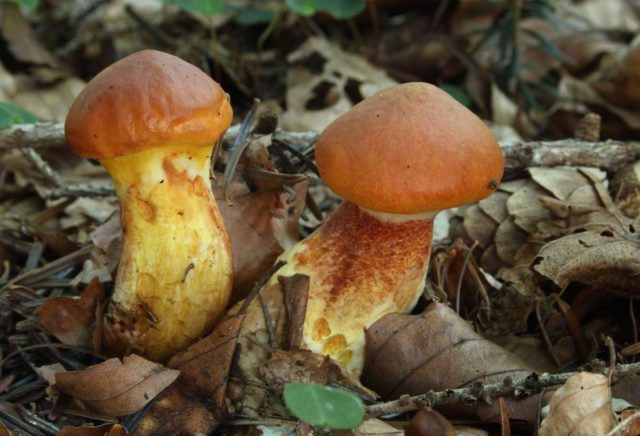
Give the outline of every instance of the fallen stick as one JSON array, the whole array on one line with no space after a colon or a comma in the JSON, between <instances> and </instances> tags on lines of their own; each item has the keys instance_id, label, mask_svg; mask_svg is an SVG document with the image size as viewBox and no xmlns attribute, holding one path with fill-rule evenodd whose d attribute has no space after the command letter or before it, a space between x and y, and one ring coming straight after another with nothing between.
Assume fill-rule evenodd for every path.
<instances>
[{"instance_id":1,"label":"fallen stick","mask_svg":"<svg viewBox=\"0 0 640 436\"><path fill-rule=\"evenodd\" d=\"M503 382L484 385L480 383L475 383L468 387L434 392L432 391L416 396L403 395L396 400L374 404L367 406L367 414L376 416L413 411L428 407L432 407L461 402L467 404L482 401L490 404L492 398L505 397L523 398L542 391L543 389L564 384L568 378L578 373L576 372L568 372L564 373L552 374L547 373L539 374L534 373L522 379L514 381L507 377ZM640 362L636 363L616 365L613 371L613 377L619 376L629 371L640 371ZM588 371L607 375L609 368L604 366L600 369Z\"/></svg>"},{"instance_id":2,"label":"fallen stick","mask_svg":"<svg viewBox=\"0 0 640 436\"><path fill-rule=\"evenodd\" d=\"M586 166L597 167L609 171L616 171L624 166L640 159L640 142L634 141L629 142L613 140L591 142L577 139L567 139L554 141L525 141L500 143L505 157L505 174L513 175L529 167L575 166ZM25 147L40 148L65 146L63 123L36 123L16 125L0 131L0 151L9 149ZM298 149L304 149L313 145L318 137L318 132L288 132L279 130L274 134L275 138ZM239 124L231 127L225 136L225 141L232 141L238 133Z\"/></svg>"}]
</instances>

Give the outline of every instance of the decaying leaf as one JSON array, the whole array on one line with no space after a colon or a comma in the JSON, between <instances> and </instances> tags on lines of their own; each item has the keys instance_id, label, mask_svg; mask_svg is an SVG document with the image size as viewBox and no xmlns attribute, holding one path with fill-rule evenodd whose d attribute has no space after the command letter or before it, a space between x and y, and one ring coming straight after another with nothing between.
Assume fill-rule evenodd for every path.
<instances>
[{"instance_id":1,"label":"decaying leaf","mask_svg":"<svg viewBox=\"0 0 640 436\"><path fill-rule=\"evenodd\" d=\"M130 414L137 411L150 401L177 378L180 371L167 368L136 355L129 355L122 360L113 358L79 371L69 371L56 374L56 382L54 386L61 391L68 394L81 401L94 411L110 416L116 417Z\"/></svg>"},{"instance_id":2,"label":"decaying leaf","mask_svg":"<svg viewBox=\"0 0 640 436\"><path fill-rule=\"evenodd\" d=\"M298 223L304 205L307 182L300 182L289 188L282 187L265 191L250 192L244 183L233 183L231 192L232 204L226 202L221 188L214 182L212 187L231 240L234 266L234 279L232 303L245 297L260 277L275 261L278 255L299 240Z\"/></svg>"},{"instance_id":3,"label":"decaying leaf","mask_svg":"<svg viewBox=\"0 0 640 436\"><path fill-rule=\"evenodd\" d=\"M446 418L436 411L432 409L423 409L416 414L411 420L405 430L405 435L410 436L425 436L430 435L453 436L458 434L451 423Z\"/></svg>"},{"instance_id":4,"label":"decaying leaf","mask_svg":"<svg viewBox=\"0 0 640 436\"><path fill-rule=\"evenodd\" d=\"M286 337L286 330L287 316L284 301L284 293L281 285L278 283L262 289L259 294L247 306L244 320L241 327L238 340L240 351L236 364L231 372L236 376L229 381L228 395L235 412L250 416L263 416L264 409L270 406L269 399L270 389L264 384L260 372L260 368L275 350L284 348Z\"/></svg>"},{"instance_id":5,"label":"decaying leaf","mask_svg":"<svg viewBox=\"0 0 640 436\"><path fill-rule=\"evenodd\" d=\"M322 37L311 37L294 52L289 55L289 61L295 65L288 69L286 103L287 109L282 118L282 126L285 130L300 131L314 130L321 131L335 118L345 112L360 100L397 83L382 70L372 65L363 57L345 52ZM305 66L303 61L318 58L322 59L322 72L318 74Z\"/></svg>"},{"instance_id":6,"label":"decaying leaf","mask_svg":"<svg viewBox=\"0 0 640 436\"><path fill-rule=\"evenodd\" d=\"M96 313L104 303L104 289L98 280L94 278L78 297L56 297L48 299L37 311L37 319L42 328L54 336L64 344L90 347L92 343L92 335L95 327Z\"/></svg>"},{"instance_id":7,"label":"decaying leaf","mask_svg":"<svg viewBox=\"0 0 640 436\"><path fill-rule=\"evenodd\" d=\"M180 370L180 375L175 382L160 394L151 407L144 415L135 431L135 435L152 435L161 432L165 434L212 434L222 420L225 412L224 402L229 370L235 352L237 339L243 317L238 316L222 319L210 335L192 345L186 350L175 355L168 363L168 367Z\"/></svg>"},{"instance_id":8,"label":"decaying leaf","mask_svg":"<svg viewBox=\"0 0 640 436\"><path fill-rule=\"evenodd\" d=\"M551 398L549 415L543 420L539 432L540 436L587 435L604 435L612 428L613 424L611 402L611 390L606 376L599 374L581 372L570 377L561 388L557 390Z\"/></svg>"},{"instance_id":9,"label":"decaying leaf","mask_svg":"<svg viewBox=\"0 0 640 436\"><path fill-rule=\"evenodd\" d=\"M366 360L362 379L365 385L373 389L385 397L392 398L404 394L417 394L426 392L466 386L475 381L487 383L499 381L508 375L514 378L525 376L534 370L529 364L514 355L475 333L470 326L451 309L443 304L433 303L420 315L389 314L374 324L366 331Z\"/></svg>"},{"instance_id":10,"label":"decaying leaf","mask_svg":"<svg viewBox=\"0 0 640 436\"><path fill-rule=\"evenodd\" d=\"M640 241L630 235L626 238L621 232L611 229L599 231L589 231L568 235L551 242L543 247L534 262L533 267L537 272L553 280L561 288L565 288L572 280L587 284L608 286L627 291L640 292L640 281L638 277L640 273ZM622 227L618 230L625 231Z\"/></svg>"},{"instance_id":11,"label":"decaying leaf","mask_svg":"<svg viewBox=\"0 0 640 436\"><path fill-rule=\"evenodd\" d=\"M351 378L337 363L327 356L317 354L307 350L293 351L276 350L271 356L260 368L260 373L265 383L275 392L281 393L287 383L312 383L326 385L340 383L349 387L370 398L375 398L376 394L362 386L357 379Z\"/></svg>"}]
</instances>

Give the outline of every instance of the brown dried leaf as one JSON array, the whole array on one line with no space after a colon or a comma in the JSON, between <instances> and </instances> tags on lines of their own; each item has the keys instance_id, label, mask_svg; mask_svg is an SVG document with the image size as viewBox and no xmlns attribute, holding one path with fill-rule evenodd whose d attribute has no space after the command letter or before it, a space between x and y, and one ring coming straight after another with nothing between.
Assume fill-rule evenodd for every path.
<instances>
[{"instance_id":1,"label":"brown dried leaf","mask_svg":"<svg viewBox=\"0 0 640 436\"><path fill-rule=\"evenodd\" d=\"M549 220L549 213L537 200L540 195L548 195L548 192L532 181L528 181L530 182L513 193L507 201L507 208L516 225L528 233L532 233L536 231L538 222Z\"/></svg>"},{"instance_id":2,"label":"brown dried leaf","mask_svg":"<svg viewBox=\"0 0 640 436\"><path fill-rule=\"evenodd\" d=\"M420 315L389 314L371 326L366 333L366 354L365 367L362 378L366 386L372 388L385 397L396 397L402 394L417 394L435 390L440 390L465 386L475 381L489 383L501 380L508 375L514 378L525 376L534 370L519 358L475 333L468 324L451 309L443 304L433 303Z\"/></svg>"},{"instance_id":3,"label":"brown dried leaf","mask_svg":"<svg viewBox=\"0 0 640 436\"><path fill-rule=\"evenodd\" d=\"M513 217L509 217L499 225L496 231L495 238L496 252L499 258L513 266L518 262L516 257L519 250L522 245L527 242L528 237L528 233L523 230L515 224Z\"/></svg>"},{"instance_id":4,"label":"brown dried leaf","mask_svg":"<svg viewBox=\"0 0 640 436\"><path fill-rule=\"evenodd\" d=\"M62 257L71 253L81 248L81 244L72 240L66 235L62 233L34 233L34 237L42 242L58 257Z\"/></svg>"},{"instance_id":5,"label":"brown dried leaf","mask_svg":"<svg viewBox=\"0 0 640 436\"><path fill-rule=\"evenodd\" d=\"M121 362L117 357L79 371L69 371L56 374L56 382L55 387L81 401L94 411L110 416L116 417L130 414L137 411L150 401L177 378L180 372L149 361L137 355L126 356Z\"/></svg>"},{"instance_id":6,"label":"brown dried leaf","mask_svg":"<svg viewBox=\"0 0 640 436\"><path fill-rule=\"evenodd\" d=\"M282 286L284 291L284 299L288 322L287 325L287 349L292 350L299 350L301 343L309 293L309 277L301 274L296 274L289 277L280 276L278 280Z\"/></svg>"},{"instance_id":7,"label":"brown dried leaf","mask_svg":"<svg viewBox=\"0 0 640 436\"><path fill-rule=\"evenodd\" d=\"M271 356L260 368L260 372L266 384L276 392L282 393L286 383L298 382L324 384L336 383L345 379L346 377L340 366L327 356L317 354L307 350L297 351L290 351L276 350Z\"/></svg>"},{"instance_id":8,"label":"brown dried leaf","mask_svg":"<svg viewBox=\"0 0 640 436\"><path fill-rule=\"evenodd\" d=\"M497 227L497 223L487 214L483 211L479 205L473 204L465 209L464 214L464 227L469 237L473 240L478 241L478 245L483 248L488 247L493 241Z\"/></svg>"},{"instance_id":9,"label":"brown dried leaf","mask_svg":"<svg viewBox=\"0 0 640 436\"><path fill-rule=\"evenodd\" d=\"M446 418L436 411L432 409L423 409L416 414L411 420L405 430L405 435L410 436L428 436L432 435L451 436L455 436L458 434L450 422Z\"/></svg>"},{"instance_id":10,"label":"brown dried leaf","mask_svg":"<svg viewBox=\"0 0 640 436\"><path fill-rule=\"evenodd\" d=\"M279 255L299 240L298 225L300 215L304 207L307 182L302 182L293 186L290 190L285 188L267 191L249 192L245 184L233 183L231 193L232 205L227 204L221 189L215 182L212 187L231 240L234 268L234 286L232 302L238 301L246 296L263 273L271 267Z\"/></svg>"},{"instance_id":11,"label":"brown dried leaf","mask_svg":"<svg viewBox=\"0 0 640 436\"><path fill-rule=\"evenodd\" d=\"M62 428L58 435L59 436L128 436L129 434L125 427L119 424L106 424L102 425L89 427L88 426L78 427L71 427L67 426Z\"/></svg>"},{"instance_id":12,"label":"brown dried leaf","mask_svg":"<svg viewBox=\"0 0 640 436\"><path fill-rule=\"evenodd\" d=\"M180 370L180 375L175 382L160 394L149 410L143 417L135 431L134 435L167 434L212 434L222 420L225 410L224 405L225 393L229 370L232 362L243 316L235 316L221 320L210 335L192 345L186 350L175 355L168 363L168 367Z\"/></svg>"},{"instance_id":13,"label":"brown dried leaf","mask_svg":"<svg viewBox=\"0 0 640 436\"><path fill-rule=\"evenodd\" d=\"M590 231L568 235L551 242L541 249L538 257L534 260L533 268L539 273L553 280L561 288L565 288L572 280L587 284L607 286L628 291L640 292L640 281L638 277L640 273L640 245L638 241L625 239L610 230L605 230L600 232Z\"/></svg>"},{"instance_id":14,"label":"brown dried leaf","mask_svg":"<svg viewBox=\"0 0 640 436\"><path fill-rule=\"evenodd\" d=\"M64 344L91 347L92 343L92 335L95 327L96 313L104 302L104 290L98 279L93 279L86 287L79 297L56 297L48 299L37 311L38 322L42 328L54 336Z\"/></svg>"},{"instance_id":15,"label":"brown dried leaf","mask_svg":"<svg viewBox=\"0 0 640 436\"><path fill-rule=\"evenodd\" d=\"M581 372L569 378L562 387L557 390L552 397L550 404L550 413L542 422L539 432L540 436L552 436L606 434L613 426L611 403L611 392L606 375Z\"/></svg>"},{"instance_id":16,"label":"brown dried leaf","mask_svg":"<svg viewBox=\"0 0 640 436\"><path fill-rule=\"evenodd\" d=\"M478 206L483 212L489 216L498 224L505 220L509 214L506 203L510 195L506 192L500 190L495 192L488 197L478 202Z\"/></svg>"},{"instance_id":17,"label":"brown dried leaf","mask_svg":"<svg viewBox=\"0 0 640 436\"><path fill-rule=\"evenodd\" d=\"M570 167L535 167L528 170L533 180L542 187L552 193L558 199L568 201L570 197L576 189L591 185L591 180L581 173L578 168ZM606 180L606 173L598 169L599 173L599 180L601 183Z\"/></svg>"}]
</instances>

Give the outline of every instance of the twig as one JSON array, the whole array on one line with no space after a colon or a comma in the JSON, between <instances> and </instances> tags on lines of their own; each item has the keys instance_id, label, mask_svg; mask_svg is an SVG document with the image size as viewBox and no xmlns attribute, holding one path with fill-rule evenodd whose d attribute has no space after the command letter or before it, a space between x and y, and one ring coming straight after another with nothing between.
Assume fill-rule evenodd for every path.
<instances>
[{"instance_id":1,"label":"twig","mask_svg":"<svg viewBox=\"0 0 640 436\"><path fill-rule=\"evenodd\" d=\"M552 141L525 141L505 143L500 144L505 158L505 173L510 176L529 167L550 166L594 166L610 171L615 171L640 159L640 142L611 140L593 142L574 139ZM0 150L26 146L37 148L64 146L64 129L61 123L37 123L16 125L0 131ZM284 142L298 149L309 147L318 139L318 133L313 131L299 132L286 132L278 130L273 138ZM234 125L228 131L224 140L233 141L238 134L240 126Z\"/></svg>"},{"instance_id":2,"label":"twig","mask_svg":"<svg viewBox=\"0 0 640 436\"><path fill-rule=\"evenodd\" d=\"M622 421L618 424L605 435L606 436L613 436L619 434L618 432L628 426L628 424L632 422L634 420L640 417L640 411L636 411L636 412Z\"/></svg>"},{"instance_id":3,"label":"twig","mask_svg":"<svg viewBox=\"0 0 640 436\"><path fill-rule=\"evenodd\" d=\"M374 416L378 416L395 413L400 413L418 410L427 407L434 407L458 402L473 403L484 400L504 396L509 396L517 398L523 398L541 391L546 388L564 384L568 378L578 373L576 372L565 372L567 373L551 374L547 373L541 374L534 373L513 383L509 377L502 382L484 385L478 383L468 387L434 392L434 391L414 396L405 395L396 400L371 405L367 407L367 414ZM614 376L626 373L628 371L640 371L640 362L631 364L617 365L613 372ZM607 372L609 368L604 368L591 371L603 374Z\"/></svg>"},{"instance_id":4,"label":"twig","mask_svg":"<svg viewBox=\"0 0 640 436\"><path fill-rule=\"evenodd\" d=\"M274 264L274 265L261 276L245 299L242 305L238 311L239 316L240 315L244 314L252 301L268 281L286 262L280 260Z\"/></svg>"},{"instance_id":5,"label":"twig","mask_svg":"<svg viewBox=\"0 0 640 436\"><path fill-rule=\"evenodd\" d=\"M0 130L0 150L26 147L41 148L66 146L66 142L64 136L64 127L62 123L39 122L32 124L20 124L11 126L4 129Z\"/></svg>"},{"instance_id":6,"label":"twig","mask_svg":"<svg viewBox=\"0 0 640 436\"><path fill-rule=\"evenodd\" d=\"M259 103L259 99L254 99L254 103L240 126L238 133L234 140L230 151L223 178L223 187L224 197L227 203L231 204L229 193L229 187L234 177L237 166L242 155L249 144L248 137L250 133L250 127Z\"/></svg>"},{"instance_id":7,"label":"twig","mask_svg":"<svg viewBox=\"0 0 640 436\"><path fill-rule=\"evenodd\" d=\"M616 361L616 355L615 346L613 341L611 337L607 336L605 340L605 343L608 349L609 355L609 364L607 376L609 385L611 385L612 380Z\"/></svg>"},{"instance_id":8,"label":"twig","mask_svg":"<svg viewBox=\"0 0 640 436\"><path fill-rule=\"evenodd\" d=\"M43 176L47 181L57 187L63 186L62 178L33 148L29 147L22 147L18 149L27 159Z\"/></svg>"}]
</instances>

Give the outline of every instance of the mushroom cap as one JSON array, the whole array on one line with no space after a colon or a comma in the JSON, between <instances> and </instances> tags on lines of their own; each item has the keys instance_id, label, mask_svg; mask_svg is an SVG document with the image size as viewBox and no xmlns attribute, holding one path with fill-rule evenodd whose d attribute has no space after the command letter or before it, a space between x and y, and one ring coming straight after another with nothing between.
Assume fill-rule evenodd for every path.
<instances>
[{"instance_id":1,"label":"mushroom cap","mask_svg":"<svg viewBox=\"0 0 640 436\"><path fill-rule=\"evenodd\" d=\"M225 93L217 83L198 68L173 55L153 50L143 50L135 53L109 66L93 78L80 93L69 110L65 125L65 134L68 142L74 151L81 156L100 159L122 156L153 148L171 145L212 145L231 123L232 111Z\"/></svg>"},{"instance_id":2,"label":"mushroom cap","mask_svg":"<svg viewBox=\"0 0 640 436\"><path fill-rule=\"evenodd\" d=\"M438 87L425 83L406 83L389 88L364 100L332 122L320 135L316 148L316 161L321 176L332 190L347 200L367 209L396 214L411 214L441 210L477 201L488 196L496 189L503 173L504 161L499 145L490 130L477 116Z\"/></svg>"}]
</instances>

